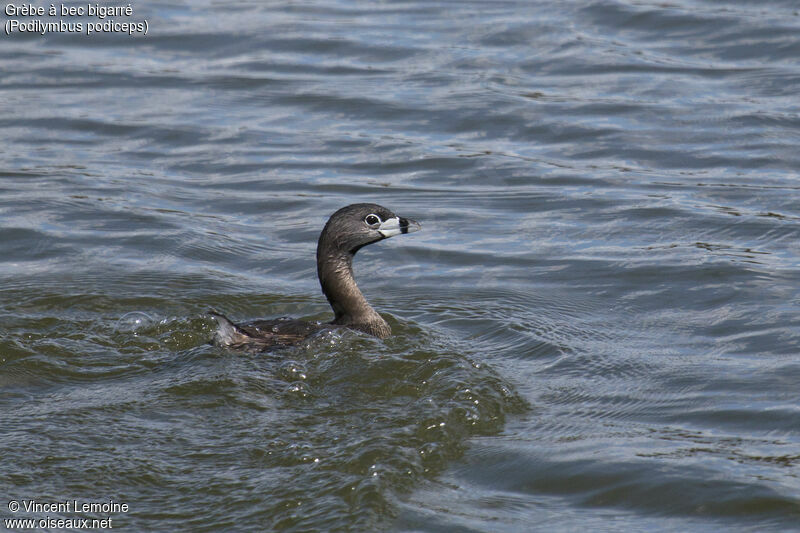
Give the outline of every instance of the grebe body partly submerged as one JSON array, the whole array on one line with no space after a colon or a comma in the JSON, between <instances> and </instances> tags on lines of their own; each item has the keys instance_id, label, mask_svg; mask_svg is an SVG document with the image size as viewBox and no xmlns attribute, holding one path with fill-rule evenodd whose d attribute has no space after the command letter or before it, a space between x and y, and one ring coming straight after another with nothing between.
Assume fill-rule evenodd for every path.
<instances>
[{"instance_id":1,"label":"grebe body partly submerged","mask_svg":"<svg viewBox=\"0 0 800 533\"><path fill-rule=\"evenodd\" d=\"M361 331L380 338L387 338L391 333L391 327L369 304L355 282L352 265L354 255L362 247L396 235L410 233L418 230L422 227L415 221L397 216L389 210L377 204L361 203L350 205L340 209L331 216L320 234L317 249L317 273L323 291L334 312L334 319L326 324L285 318L274 320L257 321L247 324L235 324L225 316L214 311L209 312L217 320L218 326L214 336L214 344L236 350L263 351L271 347L292 345L323 329L345 327Z\"/></svg>"}]
</instances>

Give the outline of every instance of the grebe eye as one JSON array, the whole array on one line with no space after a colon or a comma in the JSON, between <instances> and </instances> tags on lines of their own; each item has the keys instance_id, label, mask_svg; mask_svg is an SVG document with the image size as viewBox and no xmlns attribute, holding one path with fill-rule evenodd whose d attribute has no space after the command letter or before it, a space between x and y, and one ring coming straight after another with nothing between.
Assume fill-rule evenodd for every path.
<instances>
[{"instance_id":1,"label":"grebe eye","mask_svg":"<svg viewBox=\"0 0 800 533\"><path fill-rule=\"evenodd\" d=\"M378 226L381 222L381 221L380 217L374 214L368 214L364 219L365 223L368 225L372 227L374 226Z\"/></svg>"}]
</instances>

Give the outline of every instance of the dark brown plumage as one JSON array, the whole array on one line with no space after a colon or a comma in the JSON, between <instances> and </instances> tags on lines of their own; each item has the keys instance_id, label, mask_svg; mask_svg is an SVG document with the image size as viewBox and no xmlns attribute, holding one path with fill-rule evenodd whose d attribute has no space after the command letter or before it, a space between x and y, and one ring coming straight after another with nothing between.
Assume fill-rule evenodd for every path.
<instances>
[{"instance_id":1,"label":"dark brown plumage","mask_svg":"<svg viewBox=\"0 0 800 533\"><path fill-rule=\"evenodd\" d=\"M350 204L332 215L321 232L317 248L317 271L322 290L334 311L335 317L330 323L322 324L292 319L264 320L242 325L235 324L223 315L214 311L209 312L217 320L218 326L214 336L214 343L230 349L260 352L275 346L288 346L301 341L319 330L346 327L364 332L383 339L391 335L391 327L369 304L357 286L353 276L352 261L355 254L362 247L395 235L417 231L421 226L415 221L399 217L384 207L376 204Z\"/></svg>"}]
</instances>

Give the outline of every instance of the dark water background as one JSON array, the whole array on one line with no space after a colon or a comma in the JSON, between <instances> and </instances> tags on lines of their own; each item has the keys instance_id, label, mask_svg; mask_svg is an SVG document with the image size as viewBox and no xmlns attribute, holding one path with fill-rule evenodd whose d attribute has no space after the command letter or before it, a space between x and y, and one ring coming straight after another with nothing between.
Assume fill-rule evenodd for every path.
<instances>
[{"instance_id":1,"label":"dark water background","mask_svg":"<svg viewBox=\"0 0 800 533\"><path fill-rule=\"evenodd\" d=\"M800 531L800 7L795 1L642 1L566 2L163 2L134 1L132 21L148 20L148 35L1 35L0 50L0 517L44 518L46 513L10 513L7 500L124 502L131 510L109 515L124 531L654 531ZM318 336L297 348L258 356L227 353L206 344L213 326L203 311L212 306L240 319L288 315L325 320L330 311L317 286L313 257L317 234L330 212L355 201L378 202L423 223L424 231L364 249L356 259L357 278L368 299L389 319L396 334L385 342L355 334Z\"/></svg>"}]
</instances>

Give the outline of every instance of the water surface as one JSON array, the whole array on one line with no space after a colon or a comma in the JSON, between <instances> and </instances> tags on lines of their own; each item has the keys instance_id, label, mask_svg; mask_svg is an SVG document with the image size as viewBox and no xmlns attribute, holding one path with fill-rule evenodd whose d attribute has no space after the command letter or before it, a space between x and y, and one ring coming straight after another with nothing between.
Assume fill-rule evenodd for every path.
<instances>
[{"instance_id":1,"label":"water surface","mask_svg":"<svg viewBox=\"0 0 800 533\"><path fill-rule=\"evenodd\" d=\"M7 500L125 502L131 510L112 515L115 528L133 531L389 530L394 531L790 531L800 523L800 314L800 118L800 12L792 2L395 2L365 5L331 1L292 3L136 2L132 21L148 20L149 35L3 35L0 50L0 277L0 470L0 517L44 518L41 513L9 512ZM384 342L354 333L320 335L295 348L260 355L228 353L207 344L212 330L209 306L241 320L288 315L323 321L331 314L315 278L315 240L328 215L351 202L376 202L423 223L423 231L364 248L356 259L356 278L370 301L390 321L395 335Z\"/></svg>"}]
</instances>

